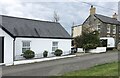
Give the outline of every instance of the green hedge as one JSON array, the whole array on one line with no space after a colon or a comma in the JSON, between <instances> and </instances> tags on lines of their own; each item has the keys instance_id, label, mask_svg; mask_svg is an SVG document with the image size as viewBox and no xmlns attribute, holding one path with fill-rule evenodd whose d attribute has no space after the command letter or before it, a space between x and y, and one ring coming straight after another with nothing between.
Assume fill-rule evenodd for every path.
<instances>
[{"instance_id":1,"label":"green hedge","mask_svg":"<svg viewBox=\"0 0 120 78\"><path fill-rule=\"evenodd\" d=\"M54 55L59 56L61 56L63 52L61 49L57 49L54 53Z\"/></svg>"},{"instance_id":2,"label":"green hedge","mask_svg":"<svg viewBox=\"0 0 120 78\"><path fill-rule=\"evenodd\" d=\"M30 59L35 57L35 52L34 52L31 50L26 50L28 51L23 52L22 56L27 59Z\"/></svg>"}]
</instances>

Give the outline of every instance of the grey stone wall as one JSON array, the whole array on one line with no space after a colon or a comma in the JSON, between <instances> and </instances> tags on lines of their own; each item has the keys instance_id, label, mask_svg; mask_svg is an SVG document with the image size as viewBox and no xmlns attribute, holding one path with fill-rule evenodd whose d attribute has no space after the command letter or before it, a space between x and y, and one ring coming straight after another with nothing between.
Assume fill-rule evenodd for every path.
<instances>
[{"instance_id":1,"label":"grey stone wall","mask_svg":"<svg viewBox=\"0 0 120 78\"><path fill-rule=\"evenodd\" d=\"M120 43L117 45L117 49L120 51Z\"/></svg>"},{"instance_id":2,"label":"grey stone wall","mask_svg":"<svg viewBox=\"0 0 120 78\"><path fill-rule=\"evenodd\" d=\"M120 30L120 26L116 25L116 33L117 34L113 34L113 27L112 29L113 25L114 24L110 24L110 33L108 34L107 31L107 25L109 24L105 23L102 22L93 15L90 15L88 19L83 23L83 28L86 26L90 26L94 28L95 29L99 28L98 27L98 24L100 24L100 37L106 37L108 36L106 35L110 35L110 37L114 37L116 41L116 47L120 39L120 35L119 37L120 33L119 35ZM113 36L115 35L115 37Z\"/></svg>"}]
</instances>

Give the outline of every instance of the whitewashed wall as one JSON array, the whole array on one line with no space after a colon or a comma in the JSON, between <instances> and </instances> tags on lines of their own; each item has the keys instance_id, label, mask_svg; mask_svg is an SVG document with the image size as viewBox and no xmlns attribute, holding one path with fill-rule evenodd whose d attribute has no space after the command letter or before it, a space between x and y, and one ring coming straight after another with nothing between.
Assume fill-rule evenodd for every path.
<instances>
[{"instance_id":1,"label":"whitewashed wall","mask_svg":"<svg viewBox=\"0 0 120 78\"><path fill-rule=\"evenodd\" d=\"M0 28L0 37L4 37L4 63L7 65L12 65L13 63L13 41L14 39L4 31Z\"/></svg>"},{"instance_id":2,"label":"whitewashed wall","mask_svg":"<svg viewBox=\"0 0 120 78\"><path fill-rule=\"evenodd\" d=\"M98 48L89 50L90 53L101 53L106 52L106 47L96 47Z\"/></svg>"},{"instance_id":3,"label":"whitewashed wall","mask_svg":"<svg viewBox=\"0 0 120 78\"><path fill-rule=\"evenodd\" d=\"M22 41L27 41L25 40L31 41L31 51L32 49L35 53L36 54L41 54L45 51L43 50L47 50L49 53L48 57L49 56L53 56L52 51L52 43L53 41L57 41L58 43L58 48L63 50L64 54L63 52L63 55L68 54L71 49L71 39L52 39L38 38L16 38L15 45L16 46L15 49L15 55L18 56L22 54Z\"/></svg>"},{"instance_id":4,"label":"whitewashed wall","mask_svg":"<svg viewBox=\"0 0 120 78\"><path fill-rule=\"evenodd\" d=\"M91 49L87 52L94 53L99 53L106 52L106 47L98 47L95 49ZM77 51L78 53L81 52L79 53L86 52L82 49L84 48L77 48Z\"/></svg>"},{"instance_id":5,"label":"whitewashed wall","mask_svg":"<svg viewBox=\"0 0 120 78\"><path fill-rule=\"evenodd\" d=\"M80 52L81 53L86 52L82 49L84 48L77 48L77 52L79 53Z\"/></svg>"}]
</instances>

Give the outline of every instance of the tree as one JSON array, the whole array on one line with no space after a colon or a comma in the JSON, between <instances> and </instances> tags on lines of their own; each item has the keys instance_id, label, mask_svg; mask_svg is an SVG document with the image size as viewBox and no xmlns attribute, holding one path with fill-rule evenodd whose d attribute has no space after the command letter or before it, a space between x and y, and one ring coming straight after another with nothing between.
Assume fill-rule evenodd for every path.
<instances>
[{"instance_id":1,"label":"tree","mask_svg":"<svg viewBox=\"0 0 120 78\"><path fill-rule=\"evenodd\" d=\"M98 31L94 30L96 31L92 31L88 33L89 32L85 33L87 32L83 32L81 36L78 36L74 39L76 47L78 48L82 48L86 51L90 49L93 49L99 46L100 44L99 34Z\"/></svg>"},{"instance_id":2,"label":"tree","mask_svg":"<svg viewBox=\"0 0 120 78\"><path fill-rule=\"evenodd\" d=\"M94 31L96 31L95 27L94 27L91 25L84 25L82 28L82 33L90 33Z\"/></svg>"},{"instance_id":3,"label":"tree","mask_svg":"<svg viewBox=\"0 0 120 78\"><path fill-rule=\"evenodd\" d=\"M55 22L59 22L60 18L56 11L54 11L53 20Z\"/></svg>"}]
</instances>

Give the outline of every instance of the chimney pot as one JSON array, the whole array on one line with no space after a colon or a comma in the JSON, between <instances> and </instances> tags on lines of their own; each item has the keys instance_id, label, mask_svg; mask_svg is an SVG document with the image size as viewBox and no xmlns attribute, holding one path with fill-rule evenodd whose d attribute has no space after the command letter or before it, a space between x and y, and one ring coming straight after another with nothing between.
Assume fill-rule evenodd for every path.
<instances>
[{"instance_id":1,"label":"chimney pot","mask_svg":"<svg viewBox=\"0 0 120 78\"><path fill-rule=\"evenodd\" d=\"M117 13L114 13L113 18L116 19L117 19L117 15L118 17Z\"/></svg>"}]
</instances>

